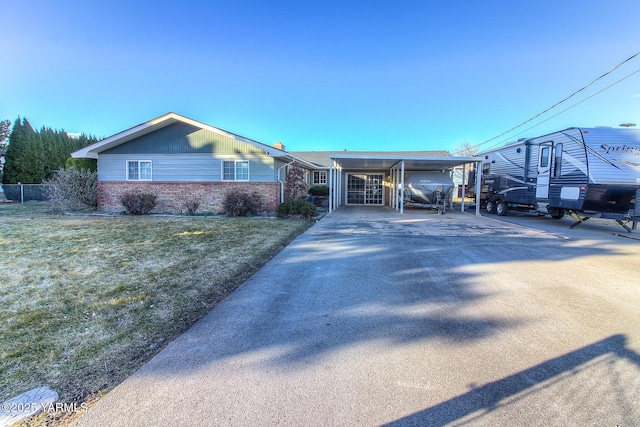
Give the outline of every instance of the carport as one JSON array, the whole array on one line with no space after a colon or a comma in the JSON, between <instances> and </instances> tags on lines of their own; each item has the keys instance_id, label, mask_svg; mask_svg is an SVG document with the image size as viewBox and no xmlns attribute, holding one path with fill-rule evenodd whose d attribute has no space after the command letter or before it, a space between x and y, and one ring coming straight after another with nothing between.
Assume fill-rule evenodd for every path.
<instances>
[{"instance_id":1,"label":"carport","mask_svg":"<svg viewBox=\"0 0 640 427\"><path fill-rule=\"evenodd\" d=\"M467 170L467 165L481 163L481 158L473 157L429 156L366 155L364 154L330 154L330 160L328 182L330 198L329 203L329 213L344 203L349 177L359 173L365 182L387 187L389 196L384 202L385 205L392 207L402 213L404 212L405 174L409 172L436 172L451 171L458 166L463 166L462 183L462 200L461 211L465 211L465 190ZM480 194L481 168L475 167L478 174L476 181L476 215L480 215L478 195ZM372 203L380 205L381 201L373 197Z\"/></svg>"}]
</instances>

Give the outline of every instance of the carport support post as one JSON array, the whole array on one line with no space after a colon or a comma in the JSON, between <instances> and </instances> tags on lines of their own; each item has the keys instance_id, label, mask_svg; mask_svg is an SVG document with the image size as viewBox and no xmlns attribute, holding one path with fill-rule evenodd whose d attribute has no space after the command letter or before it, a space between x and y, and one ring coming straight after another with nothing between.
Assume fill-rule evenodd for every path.
<instances>
[{"instance_id":1,"label":"carport support post","mask_svg":"<svg viewBox=\"0 0 640 427\"><path fill-rule=\"evenodd\" d=\"M333 178L332 180L333 174L333 164L334 160L330 158L329 181L329 213L331 213L333 209L333 203L334 195L332 189L333 191Z\"/></svg>"},{"instance_id":2,"label":"carport support post","mask_svg":"<svg viewBox=\"0 0 640 427\"><path fill-rule=\"evenodd\" d=\"M343 175L342 170L343 170L341 165L340 164L336 171L337 175L337 179L339 188L339 192L337 197L336 200L338 206L342 206L342 200L343 200L341 196L344 188L343 183Z\"/></svg>"},{"instance_id":3,"label":"carport support post","mask_svg":"<svg viewBox=\"0 0 640 427\"><path fill-rule=\"evenodd\" d=\"M396 208L397 198L397 184L396 179L397 181L397 175L395 167L391 168L392 172L391 185L393 195L391 207Z\"/></svg>"},{"instance_id":4,"label":"carport support post","mask_svg":"<svg viewBox=\"0 0 640 427\"><path fill-rule=\"evenodd\" d=\"M336 162L334 172L335 176L334 177L334 187L336 187L334 208L340 207L341 203L342 183L342 176L340 163Z\"/></svg>"},{"instance_id":5,"label":"carport support post","mask_svg":"<svg viewBox=\"0 0 640 427\"><path fill-rule=\"evenodd\" d=\"M461 205L461 212L465 212L465 199L466 191L465 193L466 181L466 164L467 163L463 164L462 183L462 190L461 194L462 198Z\"/></svg>"},{"instance_id":6,"label":"carport support post","mask_svg":"<svg viewBox=\"0 0 640 427\"><path fill-rule=\"evenodd\" d=\"M480 191L481 191L482 171L482 160L475 162L476 171L475 175L476 185L475 196L476 194L476 216L481 216L480 211L480 200L481 196Z\"/></svg>"},{"instance_id":7,"label":"carport support post","mask_svg":"<svg viewBox=\"0 0 640 427\"><path fill-rule=\"evenodd\" d=\"M389 175L390 179L389 180L389 197L386 199L388 206L391 206L392 202L392 193L391 189L392 175L392 170L390 170Z\"/></svg>"},{"instance_id":8,"label":"carport support post","mask_svg":"<svg viewBox=\"0 0 640 427\"><path fill-rule=\"evenodd\" d=\"M404 181L405 161L403 160L402 160L401 165L401 186L400 207L400 213L403 214L404 202L404 194L405 190Z\"/></svg>"},{"instance_id":9,"label":"carport support post","mask_svg":"<svg viewBox=\"0 0 640 427\"><path fill-rule=\"evenodd\" d=\"M394 179L394 171L392 167L390 170L389 190L389 206L393 208L394 202L395 204L394 197L393 185Z\"/></svg>"},{"instance_id":10,"label":"carport support post","mask_svg":"<svg viewBox=\"0 0 640 427\"><path fill-rule=\"evenodd\" d=\"M451 178L452 182L453 182L455 170L454 168L451 168L449 177ZM450 196L449 203L449 209L452 210L453 210L453 193L451 198Z\"/></svg>"},{"instance_id":11,"label":"carport support post","mask_svg":"<svg viewBox=\"0 0 640 427\"><path fill-rule=\"evenodd\" d=\"M398 193L399 185L399 178L398 167L396 166L394 167L395 175L395 194L396 192L395 199L395 210L399 210L400 206L399 205L399 191Z\"/></svg>"}]
</instances>

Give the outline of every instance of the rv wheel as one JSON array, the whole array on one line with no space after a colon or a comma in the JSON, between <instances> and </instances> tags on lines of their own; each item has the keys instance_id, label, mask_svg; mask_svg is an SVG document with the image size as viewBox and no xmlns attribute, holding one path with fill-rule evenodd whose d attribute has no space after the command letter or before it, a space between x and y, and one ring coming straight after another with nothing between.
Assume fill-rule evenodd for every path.
<instances>
[{"instance_id":1,"label":"rv wheel","mask_svg":"<svg viewBox=\"0 0 640 427\"><path fill-rule=\"evenodd\" d=\"M508 211L508 206L505 202L501 200L496 203L496 207L495 207L497 215L503 216L507 215Z\"/></svg>"},{"instance_id":2,"label":"rv wheel","mask_svg":"<svg viewBox=\"0 0 640 427\"><path fill-rule=\"evenodd\" d=\"M565 211L566 210L558 208L560 209L553 209L550 213L551 217L554 219L559 219L563 218L565 214Z\"/></svg>"},{"instance_id":3,"label":"rv wheel","mask_svg":"<svg viewBox=\"0 0 640 427\"><path fill-rule=\"evenodd\" d=\"M488 214L495 214L496 212L496 207L495 202L489 199L486 201L486 205L485 208Z\"/></svg>"}]
</instances>

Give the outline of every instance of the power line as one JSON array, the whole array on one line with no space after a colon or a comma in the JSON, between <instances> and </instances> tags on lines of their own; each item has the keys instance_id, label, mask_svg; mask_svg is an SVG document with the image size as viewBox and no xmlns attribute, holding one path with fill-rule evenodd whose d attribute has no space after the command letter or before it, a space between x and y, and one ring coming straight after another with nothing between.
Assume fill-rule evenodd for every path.
<instances>
[{"instance_id":1,"label":"power line","mask_svg":"<svg viewBox=\"0 0 640 427\"><path fill-rule=\"evenodd\" d=\"M515 135L511 136L508 140L504 140L491 147L492 148L506 142L511 139L524 133L546 122L584 102L590 99L614 86L638 73L640 73L640 69L638 69L597 92L578 102L555 114L528 128L522 131Z\"/></svg>"},{"instance_id":2,"label":"power line","mask_svg":"<svg viewBox=\"0 0 640 427\"><path fill-rule=\"evenodd\" d=\"M640 55L640 52L637 53L624 60L611 69L581 88L575 91L568 96L552 105L552 106L546 109L532 117L506 131L475 146L472 148L477 148L503 136L515 130L532 121L573 97L608 75L629 61ZM624 80L639 71L639 70L624 78L602 90L596 93L597 94ZM583 102L596 95L594 94L580 102ZM551 117L554 117L569 109L567 109ZM578 105L579 103L574 105ZM526 130L532 129L530 128Z\"/></svg>"}]
</instances>

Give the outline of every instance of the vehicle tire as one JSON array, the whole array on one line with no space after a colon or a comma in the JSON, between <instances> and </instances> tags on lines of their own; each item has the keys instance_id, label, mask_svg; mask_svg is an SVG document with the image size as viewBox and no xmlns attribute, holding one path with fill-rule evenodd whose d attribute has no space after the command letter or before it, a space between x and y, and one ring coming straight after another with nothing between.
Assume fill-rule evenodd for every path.
<instances>
[{"instance_id":1,"label":"vehicle tire","mask_svg":"<svg viewBox=\"0 0 640 427\"><path fill-rule=\"evenodd\" d=\"M491 214L495 214L496 212L496 206L495 202L489 199L486 202L485 208L487 213Z\"/></svg>"},{"instance_id":2,"label":"vehicle tire","mask_svg":"<svg viewBox=\"0 0 640 427\"><path fill-rule=\"evenodd\" d=\"M550 216L554 219L559 219L563 218L565 214L565 210L560 208L556 209L554 209L550 214Z\"/></svg>"},{"instance_id":3,"label":"vehicle tire","mask_svg":"<svg viewBox=\"0 0 640 427\"><path fill-rule=\"evenodd\" d=\"M509 209L507 203L501 200L496 203L495 208L496 212L499 216L503 216L507 215Z\"/></svg>"}]
</instances>

